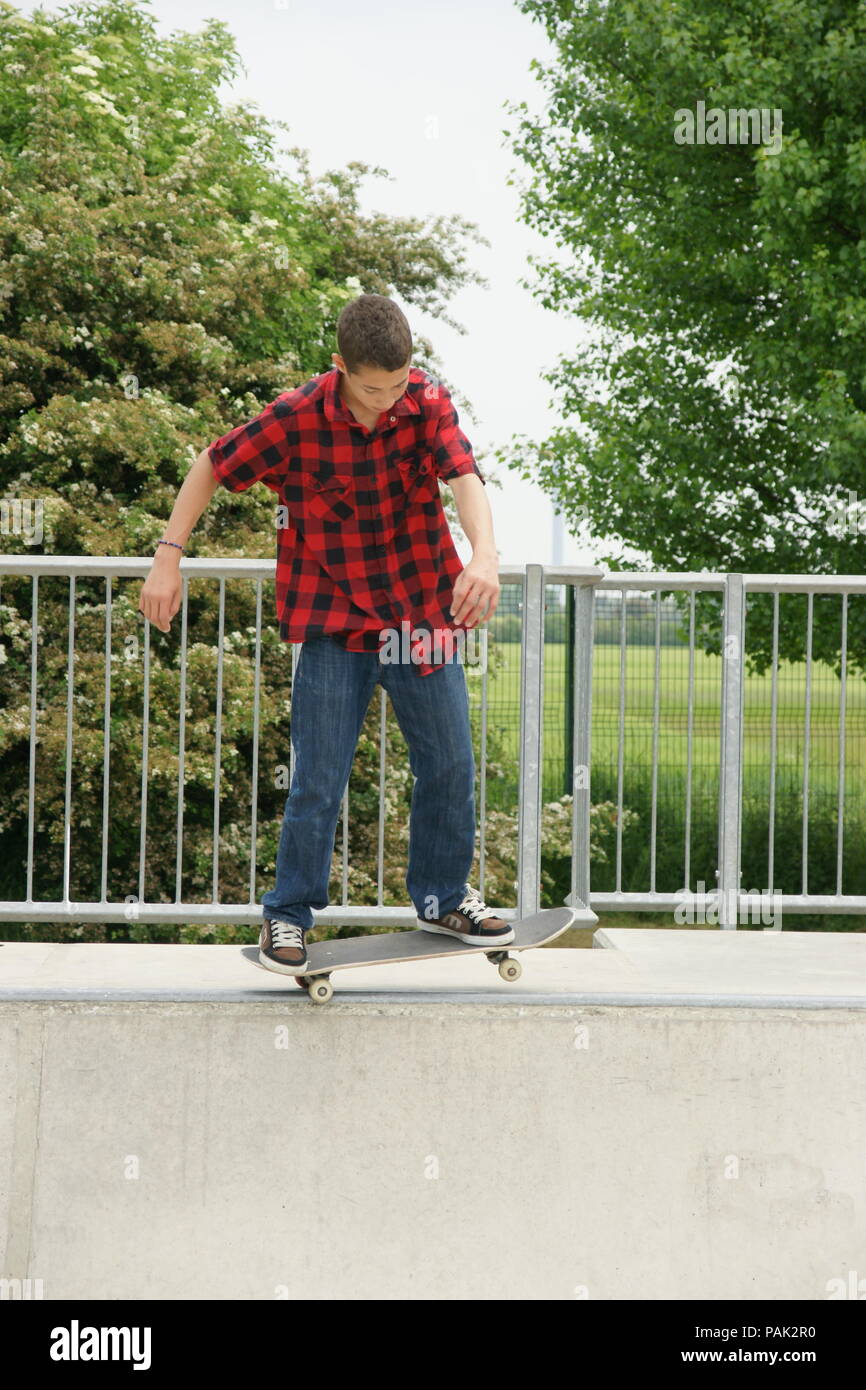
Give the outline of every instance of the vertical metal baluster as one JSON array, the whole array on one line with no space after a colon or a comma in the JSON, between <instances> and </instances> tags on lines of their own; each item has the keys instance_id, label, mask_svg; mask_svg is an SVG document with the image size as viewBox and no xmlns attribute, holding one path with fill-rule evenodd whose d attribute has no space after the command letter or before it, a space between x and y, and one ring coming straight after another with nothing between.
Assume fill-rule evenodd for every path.
<instances>
[{"instance_id":1,"label":"vertical metal baluster","mask_svg":"<svg viewBox=\"0 0 866 1390\"><path fill-rule=\"evenodd\" d=\"M659 729L660 647L660 607L661 591L656 589L655 618L655 649L652 762L651 806L650 881L650 892L655 894L656 888L657 796L658 749Z\"/></svg>"},{"instance_id":2,"label":"vertical metal baluster","mask_svg":"<svg viewBox=\"0 0 866 1390\"><path fill-rule=\"evenodd\" d=\"M742 789L742 732L744 625L744 580L742 574L728 573L725 578L722 662L722 712L720 734L720 785L718 838L719 850L718 876L720 900L719 928L736 930L740 888L740 828Z\"/></svg>"},{"instance_id":3,"label":"vertical metal baluster","mask_svg":"<svg viewBox=\"0 0 866 1390\"><path fill-rule=\"evenodd\" d=\"M690 891L690 846L692 801L694 690L695 668L695 607L696 591L692 588L690 597L689 647L688 703L687 724L687 773L685 819L685 862L684 889L687 895Z\"/></svg>"},{"instance_id":4,"label":"vertical metal baluster","mask_svg":"<svg viewBox=\"0 0 866 1390\"><path fill-rule=\"evenodd\" d=\"M72 769L72 722L74 679L74 644L76 580L74 574L70 577L68 635L67 676L67 709L65 757L66 763L64 816L64 846L63 901L65 905L69 903L71 856L71 791Z\"/></svg>"},{"instance_id":5,"label":"vertical metal baluster","mask_svg":"<svg viewBox=\"0 0 866 1390\"><path fill-rule=\"evenodd\" d=\"M386 691L380 684L380 754L379 777L379 812L377 854L377 903L380 907L383 903L384 825L384 812L386 761L386 730L387 710Z\"/></svg>"},{"instance_id":6,"label":"vertical metal baluster","mask_svg":"<svg viewBox=\"0 0 866 1390\"><path fill-rule=\"evenodd\" d=\"M225 577L221 574L219 582L219 610L216 706L216 727L214 765L213 857L212 901L215 905L218 900L219 848L219 801L221 758L222 686L224 628L225 616Z\"/></svg>"},{"instance_id":7,"label":"vertical metal baluster","mask_svg":"<svg viewBox=\"0 0 866 1390\"><path fill-rule=\"evenodd\" d=\"M343 794L342 813L342 882L341 893L343 906L348 906L348 859L349 837L349 795L348 780Z\"/></svg>"},{"instance_id":8,"label":"vertical metal baluster","mask_svg":"<svg viewBox=\"0 0 866 1390\"><path fill-rule=\"evenodd\" d=\"M110 751L110 725L112 673L111 664L111 641L113 604L111 575L106 575L105 618L105 660L104 705L103 768L102 855L100 901L104 904L107 900L107 871L109 815Z\"/></svg>"},{"instance_id":9,"label":"vertical metal baluster","mask_svg":"<svg viewBox=\"0 0 866 1390\"><path fill-rule=\"evenodd\" d=\"M139 883L138 900L140 904L145 900L145 847L147 839L147 744L149 744L150 722L150 621L145 618L145 688L142 695L142 824L139 835Z\"/></svg>"},{"instance_id":10,"label":"vertical metal baluster","mask_svg":"<svg viewBox=\"0 0 866 1390\"><path fill-rule=\"evenodd\" d=\"M540 846L544 668L543 653L544 593L543 566L527 563L525 574L521 654L521 703L518 830L518 916L522 919L539 911L540 873Z\"/></svg>"},{"instance_id":11,"label":"vertical metal baluster","mask_svg":"<svg viewBox=\"0 0 866 1390\"><path fill-rule=\"evenodd\" d=\"M737 758L739 789L737 807L738 828L737 839L737 887L735 897L735 926L744 919L742 913L741 896L743 892L741 880L743 799L744 773L744 731L746 719L746 703L747 689L745 679L745 654L747 638L748 609L749 597L744 580L742 606L742 651L740 686L740 715L738 723Z\"/></svg>"},{"instance_id":12,"label":"vertical metal baluster","mask_svg":"<svg viewBox=\"0 0 866 1390\"><path fill-rule=\"evenodd\" d=\"M260 732L259 716L261 673L261 627L262 605L262 580L260 576L256 581L256 620L255 653L254 706L251 801L250 889L249 894L250 906L258 906L256 888L257 849L258 772Z\"/></svg>"},{"instance_id":13,"label":"vertical metal baluster","mask_svg":"<svg viewBox=\"0 0 866 1390\"><path fill-rule=\"evenodd\" d=\"M34 830L35 820L35 768L36 746L36 704L38 661L38 593L39 575L34 573L32 589L31 622L30 738L28 794L28 833L26 903L32 903Z\"/></svg>"},{"instance_id":14,"label":"vertical metal baluster","mask_svg":"<svg viewBox=\"0 0 866 1390\"><path fill-rule=\"evenodd\" d=\"M486 852L485 843L487 751L488 670L488 655L489 651L488 630L486 626L482 631L481 652L482 667L481 684L480 770L479 839L479 892L483 901L485 888L485 862Z\"/></svg>"},{"instance_id":15,"label":"vertical metal baluster","mask_svg":"<svg viewBox=\"0 0 866 1390\"><path fill-rule=\"evenodd\" d=\"M573 635L575 658L572 750L573 754L572 783L573 807L572 840L571 907L590 906L590 815L591 805L590 782L593 657L595 602L595 587L584 583L576 588L573 619L575 631L567 636L570 641Z\"/></svg>"},{"instance_id":16,"label":"vertical metal baluster","mask_svg":"<svg viewBox=\"0 0 866 1390\"><path fill-rule=\"evenodd\" d=\"M619 717L617 789L616 865L616 877L615 892L622 893L622 841L623 793L624 726L626 673L626 588L621 590L620 666Z\"/></svg>"},{"instance_id":17,"label":"vertical metal baluster","mask_svg":"<svg viewBox=\"0 0 866 1390\"><path fill-rule=\"evenodd\" d=\"M808 857L808 812L811 718L811 676L813 605L814 594L810 589L807 604L807 647L804 752L803 789L802 858L802 894L807 895Z\"/></svg>"},{"instance_id":18,"label":"vertical metal baluster","mask_svg":"<svg viewBox=\"0 0 866 1390\"><path fill-rule=\"evenodd\" d=\"M774 841L775 819L775 792L777 737L778 667L779 621L779 590L774 591L771 696L771 751L769 781L769 834L768 857L768 890L772 896L774 890Z\"/></svg>"},{"instance_id":19,"label":"vertical metal baluster","mask_svg":"<svg viewBox=\"0 0 866 1390\"><path fill-rule=\"evenodd\" d=\"M188 613L188 578L183 572L183 560L181 560L182 592L181 627L181 654L179 696L178 763L178 782L176 836L176 871L175 901L180 903L182 894L182 857L184 810L185 806L185 737Z\"/></svg>"},{"instance_id":20,"label":"vertical metal baluster","mask_svg":"<svg viewBox=\"0 0 866 1390\"><path fill-rule=\"evenodd\" d=\"M836 895L842 895L843 836L844 832L845 759L846 729L847 638L847 610L848 596L846 592L843 596L842 618L839 723L838 805L837 816L837 872Z\"/></svg>"},{"instance_id":21,"label":"vertical metal baluster","mask_svg":"<svg viewBox=\"0 0 866 1390\"><path fill-rule=\"evenodd\" d=\"M292 643L292 695L294 694L295 686L295 681L302 643ZM295 760L294 741L290 739L290 776L289 780L290 788L294 779L294 768Z\"/></svg>"}]
</instances>

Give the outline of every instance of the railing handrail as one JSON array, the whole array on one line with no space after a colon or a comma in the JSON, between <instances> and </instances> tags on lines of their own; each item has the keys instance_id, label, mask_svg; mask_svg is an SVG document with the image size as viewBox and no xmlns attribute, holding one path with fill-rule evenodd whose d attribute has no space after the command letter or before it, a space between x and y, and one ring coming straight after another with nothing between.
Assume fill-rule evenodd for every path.
<instances>
[{"instance_id":1,"label":"railing handrail","mask_svg":"<svg viewBox=\"0 0 866 1390\"><path fill-rule=\"evenodd\" d=\"M139 577L148 575L153 563L154 556L12 555L0 554L0 575L52 574L65 576L95 574L99 576ZM275 575L277 558L215 557L182 556L179 563L181 572L212 577L231 574L257 578L266 578ZM499 563L498 572L500 581L523 583L527 565ZM568 579L573 582L594 581L605 573L597 568L576 566L569 569Z\"/></svg>"}]
</instances>

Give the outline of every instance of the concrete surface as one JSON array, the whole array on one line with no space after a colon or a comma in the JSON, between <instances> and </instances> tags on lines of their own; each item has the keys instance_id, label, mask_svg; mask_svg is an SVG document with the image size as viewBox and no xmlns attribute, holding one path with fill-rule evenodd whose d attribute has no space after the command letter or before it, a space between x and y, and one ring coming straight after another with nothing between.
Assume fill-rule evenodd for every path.
<instances>
[{"instance_id":1,"label":"concrete surface","mask_svg":"<svg viewBox=\"0 0 866 1390\"><path fill-rule=\"evenodd\" d=\"M854 1271L866 1278L866 1215L861 1166L866 1117L866 935L830 933L601 929L591 950L548 947L522 955L523 977L510 986L482 956L335 972L332 1002L314 1007L299 988L246 963L238 946L0 945L0 1277L41 1280L45 1298L267 1299L824 1299Z\"/></svg>"},{"instance_id":2,"label":"concrete surface","mask_svg":"<svg viewBox=\"0 0 866 1390\"><path fill-rule=\"evenodd\" d=\"M866 933L636 929L596 929L592 944L605 950L546 947L517 955L523 971L520 981L506 983L483 954L334 971L334 998L325 1008L332 1008L338 998L447 1003L456 1000L495 1004L596 1003L610 1004L695 1003L709 1006L748 1003L769 1007L785 1006L866 1008ZM242 952L255 953L251 946L67 943L24 944L8 942L0 945L0 999L129 999L243 1001L287 995L292 1005L309 1003L295 982L251 964Z\"/></svg>"}]
</instances>

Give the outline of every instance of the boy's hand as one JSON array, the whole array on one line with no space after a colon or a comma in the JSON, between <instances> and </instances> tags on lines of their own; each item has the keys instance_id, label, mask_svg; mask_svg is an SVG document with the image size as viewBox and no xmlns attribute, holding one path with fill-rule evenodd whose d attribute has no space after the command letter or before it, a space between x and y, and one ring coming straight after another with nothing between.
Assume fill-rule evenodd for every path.
<instances>
[{"instance_id":1,"label":"boy's hand","mask_svg":"<svg viewBox=\"0 0 866 1390\"><path fill-rule=\"evenodd\" d=\"M141 590L139 608L146 618L164 632L168 632L171 620L180 608L182 600L182 580L178 562L161 563L156 560Z\"/></svg>"},{"instance_id":2,"label":"boy's hand","mask_svg":"<svg viewBox=\"0 0 866 1390\"><path fill-rule=\"evenodd\" d=\"M454 586L451 608L451 614L455 622L460 623L469 628L474 628L483 616L485 622L492 618L498 604L500 589L498 577L498 559L496 555L475 554L458 576Z\"/></svg>"}]
</instances>

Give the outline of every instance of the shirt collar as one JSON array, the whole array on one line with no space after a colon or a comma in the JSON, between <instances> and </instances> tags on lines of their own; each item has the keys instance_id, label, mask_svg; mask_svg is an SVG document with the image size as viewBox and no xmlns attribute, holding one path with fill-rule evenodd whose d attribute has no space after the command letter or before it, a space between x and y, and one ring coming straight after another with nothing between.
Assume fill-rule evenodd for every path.
<instances>
[{"instance_id":1,"label":"shirt collar","mask_svg":"<svg viewBox=\"0 0 866 1390\"><path fill-rule=\"evenodd\" d=\"M335 365L330 371L324 374L323 406L326 418L333 422L342 421L350 424L357 423L343 401L337 388L340 374L339 370ZM388 413L393 416L414 415L420 413L420 405L415 395L409 393L409 386L413 384L414 374L421 369L411 368L407 388Z\"/></svg>"}]
</instances>

